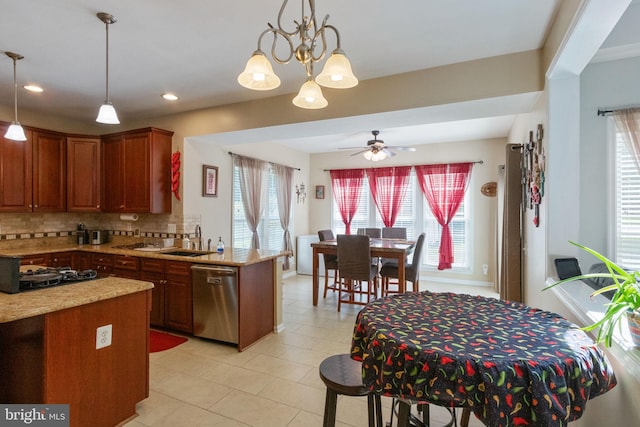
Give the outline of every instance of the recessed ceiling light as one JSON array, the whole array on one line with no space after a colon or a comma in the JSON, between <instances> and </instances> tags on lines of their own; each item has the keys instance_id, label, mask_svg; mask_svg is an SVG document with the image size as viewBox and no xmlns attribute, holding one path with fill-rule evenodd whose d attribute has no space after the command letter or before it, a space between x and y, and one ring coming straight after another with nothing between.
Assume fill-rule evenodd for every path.
<instances>
[{"instance_id":1,"label":"recessed ceiling light","mask_svg":"<svg viewBox=\"0 0 640 427\"><path fill-rule=\"evenodd\" d=\"M28 91L40 93L44 91L43 90L41 87L34 85L23 85L24 89L28 90Z\"/></svg>"},{"instance_id":2,"label":"recessed ceiling light","mask_svg":"<svg viewBox=\"0 0 640 427\"><path fill-rule=\"evenodd\" d=\"M175 94L169 93L164 93L166 94L162 94L162 96L165 100L174 101L178 100L178 98Z\"/></svg>"}]
</instances>

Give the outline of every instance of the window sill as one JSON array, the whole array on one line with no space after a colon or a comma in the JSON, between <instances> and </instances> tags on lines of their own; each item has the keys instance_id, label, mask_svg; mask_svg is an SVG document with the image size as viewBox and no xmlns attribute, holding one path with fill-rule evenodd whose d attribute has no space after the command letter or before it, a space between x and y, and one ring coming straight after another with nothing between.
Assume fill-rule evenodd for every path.
<instances>
[{"instance_id":1,"label":"window sill","mask_svg":"<svg viewBox=\"0 0 640 427\"><path fill-rule=\"evenodd\" d=\"M593 290L590 286L581 281L573 281L550 289L557 297L570 311L578 320L580 326L589 325L602 318L605 305L610 301L602 295L591 297ZM631 375L640 381L640 348L633 345L626 322L621 322L621 330L614 333L612 347L607 349ZM554 278L548 278L546 282L547 287L558 281Z\"/></svg>"}]
</instances>

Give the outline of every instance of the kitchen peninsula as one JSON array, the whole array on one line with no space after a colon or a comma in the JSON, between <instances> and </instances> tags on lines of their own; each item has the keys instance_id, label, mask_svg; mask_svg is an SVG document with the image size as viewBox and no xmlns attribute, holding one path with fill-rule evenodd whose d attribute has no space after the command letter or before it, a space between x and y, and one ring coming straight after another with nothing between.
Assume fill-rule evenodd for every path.
<instances>
[{"instance_id":1,"label":"kitchen peninsula","mask_svg":"<svg viewBox=\"0 0 640 427\"><path fill-rule=\"evenodd\" d=\"M286 252L276 251L225 248L224 253L190 251L147 247L138 248L116 241L107 244L97 245L58 244L32 246L19 248L0 248L1 255L22 256L22 265L70 266L76 270L95 269L100 277L113 276L150 282L154 284L150 322L152 326L194 335L193 312L193 296L191 266L200 265L231 267L237 268L238 348L240 352L261 338L273 332L281 322L281 308L280 269L276 267L278 257L285 256Z\"/></svg>"},{"instance_id":2,"label":"kitchen peninsula","mask_svg":"<svg viewBox=\"0 0 640 427\"><path fill-rule=\"evenodd\" d=\"M76 427L89 425L111 427L135 416L137 403L149 396L149 314L151 307L152 283L113 277L84 282L14 294L0 293L0 401L4 403L38 403L69 404L70 425ZM102 333L104 326L109 331L107 336Z\"/></svg>"}]
</instances>

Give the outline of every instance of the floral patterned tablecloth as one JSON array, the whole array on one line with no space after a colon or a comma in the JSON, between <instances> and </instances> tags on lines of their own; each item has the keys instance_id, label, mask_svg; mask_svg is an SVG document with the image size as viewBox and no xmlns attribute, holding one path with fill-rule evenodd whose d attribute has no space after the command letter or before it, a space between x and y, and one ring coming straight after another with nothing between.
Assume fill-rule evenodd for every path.
<instances>
[{"instance_id":1,"label":"floral patterned tablecloth","mask_svg":"<svg viewBox=\"0 0 640 427\"><path fill-rule=\"evenodd\" d=\"M483 423L490 426L564 426L582 415L588 400L606 392L616 385L615 375L603 351L577 326L556 314L532 308L519 303L462 294L421 292L402 294L378 299L365 306L357 316L352 342L351 357L362 362L364 385L376 393L445 406L470 408Z\"/></svg>"}]
</instances>

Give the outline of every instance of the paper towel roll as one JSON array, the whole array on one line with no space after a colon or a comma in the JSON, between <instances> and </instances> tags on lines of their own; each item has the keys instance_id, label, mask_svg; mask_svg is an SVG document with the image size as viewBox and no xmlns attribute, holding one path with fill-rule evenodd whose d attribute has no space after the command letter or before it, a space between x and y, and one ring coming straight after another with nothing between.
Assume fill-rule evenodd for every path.
<instances>
[{"instance_id":1,"label":"paper towel roll","mask_svg":"<svg viewBox=\"0 0 640 427\"><path fill-rule=\"evenodd\" d=\"M128 221L137 221L139 217L138 216L137 214L121 214L120 217L121 220Z\"/></svg>"}]
</instances>

